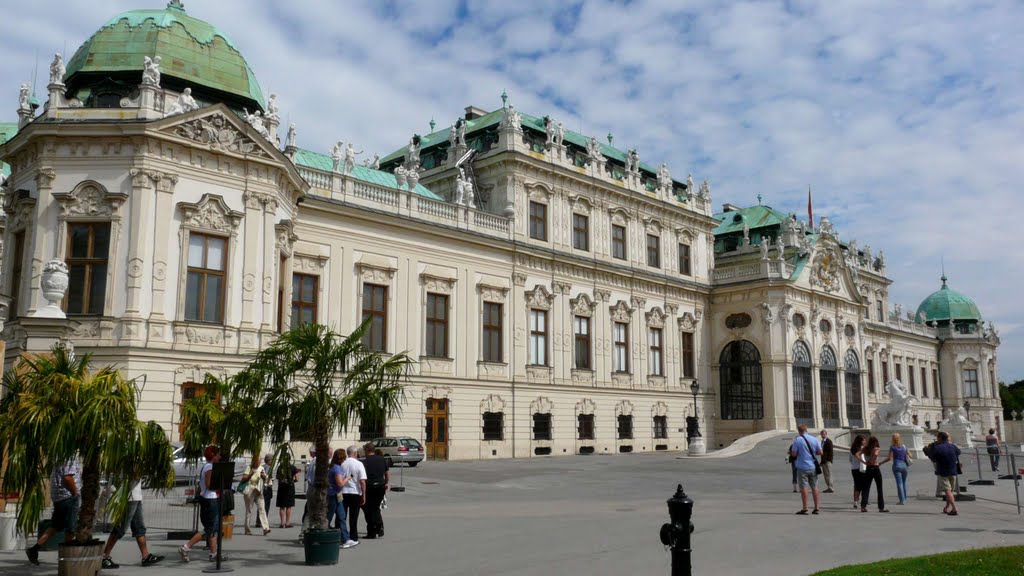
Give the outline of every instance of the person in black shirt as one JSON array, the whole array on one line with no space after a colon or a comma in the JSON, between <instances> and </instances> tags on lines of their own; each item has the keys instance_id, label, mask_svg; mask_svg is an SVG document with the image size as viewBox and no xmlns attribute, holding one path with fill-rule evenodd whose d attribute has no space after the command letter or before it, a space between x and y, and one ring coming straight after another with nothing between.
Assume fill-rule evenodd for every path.
<instances>
[{"instance_id":1,"label":"person in black shirt","mask_svg":"<svg viewBox=\"0 0 1024 576\"><path fill-rule=\"evenodd\" d=\"M364 466L367 474L365 503L362 508L366 519L367 531L366 538L373 539L383 536L383 524L381 512L381 505L389 485L389 473L387 464L380 450L376 450L373 443L367 443L364 448L365 457Z\"/></svg>"}]
</instances>

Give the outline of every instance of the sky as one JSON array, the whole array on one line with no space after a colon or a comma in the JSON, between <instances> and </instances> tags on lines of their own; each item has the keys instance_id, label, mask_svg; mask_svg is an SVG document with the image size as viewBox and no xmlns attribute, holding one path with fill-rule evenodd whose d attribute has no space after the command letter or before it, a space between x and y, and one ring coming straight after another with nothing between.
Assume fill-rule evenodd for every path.
<instances>
[{"instance_id":1,"label":"sky","mask_svg":"<svg viewBox=\"0 0 1024 576\"><path fill-rule=\"evenodd\" d=\"M1024 251L1014 248L1014 223L1024 223L1024 205L1013 197L1024 176L1024 4L1018 2L790 0L786 2L547 0L484 1L184 0L189 14L217 25L240 48L267 94L277 92L282 117L298 126L299 146L325 152L338 139L382 156L404 145L413 133L428 133L430 120L447 127L470 105L497 110L503 89L517 109L534 116L551 115L573 129L602 138L610 132L619 148L637 148L645 163L667 163L676 179L710 180L714 203L755 204L760 193L767 205L805 215L808 186L813 190L815 219L828 215L844 239L886 251L891 301L912 310L939 285L943 261L950 286L976 300L986 320L994 321L1001 337L998 378L1007 382L1024 378L1024 313L1019 292L1024 286ZM70 54L109 18L123 10L164 7L163 0L36 0L5 5L0 27L0 120L15 121L18 85L39 68L39 94L45 99L46 68L54 50Z\"/></svg>"}]
</instances>

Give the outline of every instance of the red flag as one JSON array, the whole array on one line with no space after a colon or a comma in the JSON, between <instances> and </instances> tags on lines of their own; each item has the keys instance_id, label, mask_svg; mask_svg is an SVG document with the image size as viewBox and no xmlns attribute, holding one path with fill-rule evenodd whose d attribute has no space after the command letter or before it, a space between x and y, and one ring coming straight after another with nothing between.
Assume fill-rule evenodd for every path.
<instances>
[{"instance_id":1,"label":"red flag","mask_svg":"<svg viewBox=\"0 0 1024 576\"><path fill-rule=\"evenodd\" d=\"M809 221L809 225L812 230L814 227L813 215L812 202L811 188L809 186L808 191L808 202L807 206Z\"/></svg>"}]
</instances>

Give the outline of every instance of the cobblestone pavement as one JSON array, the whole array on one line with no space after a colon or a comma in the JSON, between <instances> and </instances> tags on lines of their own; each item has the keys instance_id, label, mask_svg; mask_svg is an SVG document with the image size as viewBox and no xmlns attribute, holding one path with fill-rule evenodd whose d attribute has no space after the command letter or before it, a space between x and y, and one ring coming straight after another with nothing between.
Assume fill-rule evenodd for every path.
<instances>
[{"instance_id":1,"label":"cobblestone pavement","mask_svg":"<svg viewBox=\"0 0 1024 576\"><path fill-rule=\"evenodd\" d=\"M1012 480L1000 480L996 487L971 487L972 492L991 494L994 501L963 502L958 518L941 515L942 503L932 497L936 481L927 462L915 464L910 473L910 503L897 507L892 475L885 469L885 496L891 514L877 514L873 501L866 515L851 507L850 478L843 453L835 466L838 493L824 495L821 516L794 516L800 501L791 491L789 466L782 459L789 440L778 438L766 441L747 454L725 459L683 459L672 453L605 455L462 462L427 462L414 469L403 469L406 493L390 494L383 540L365 540L356 548L342 551L339 567L305 567L297 528L280 530L272 513L273 531L268 537L241 535L241 511L237 514L238 534L224 545L231 558L227 565L247 575L307 574L500 575L652 575L669 573L669 556L657 538L661 524L667 520L666 501L680 481L695 502L693 563L695 574L738 575L800 575L838 565L974 547L1024 544L1024 517L1018 515L1013 498ZM113 558L124 567L103 574L150 574L154 576L200 573L208 564L197 550L190 565L179 562L175 549L181 542L153 539L150 548L168 558L156 567L138 567L138 550L129 536L117 545ZM22 551L0 553L0 574L55 574L56 553L42 553L42 567L29 566ZM152 525L173 523L174 510L158 512L154 503Z\"/></svg>"}]
</instances>

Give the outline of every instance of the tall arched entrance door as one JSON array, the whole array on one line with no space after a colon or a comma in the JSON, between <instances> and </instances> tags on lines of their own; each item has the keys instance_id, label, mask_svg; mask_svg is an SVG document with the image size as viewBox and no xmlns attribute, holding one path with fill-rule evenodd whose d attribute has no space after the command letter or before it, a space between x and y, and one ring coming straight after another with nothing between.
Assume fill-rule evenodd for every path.
<instances>
[{"instance_id":1,"label":"tall arched entrance door","mask_svg":"<svg viewBox=\"0 0 1024 576\"><path fill-rule=\"evenodd\" d=\"M821 386L822 417L825 428L838 428L840 424L839 394L837 358L833 349L829 346L824 346L820 358L819 378Z\"/></svg>"},{"instance_id":2,"label":"tall arched entrance door","mask_svg":"<svg viewBox=\"0 0 1024 576\"><path fill-rule=\"evenodd\" d=\"M721 417L725 420L751 420L763 418L763 394L762 373L759 350L750 342L745 340L728 343L721 353L720 362Z\"/></svg>"},{"instance_id":3,"label":"tall arched entrance door","mask_svg":"<svg viewBox=\"0 0 1024 576\"><path fill-rule=\"evenodd\" d=\"M804 342L798 340L793 347L792 377L793 385L793 404L794 416L798 425L803 424L814 427L814 400L810 350Z\"/></svg>"}]
</instances>

